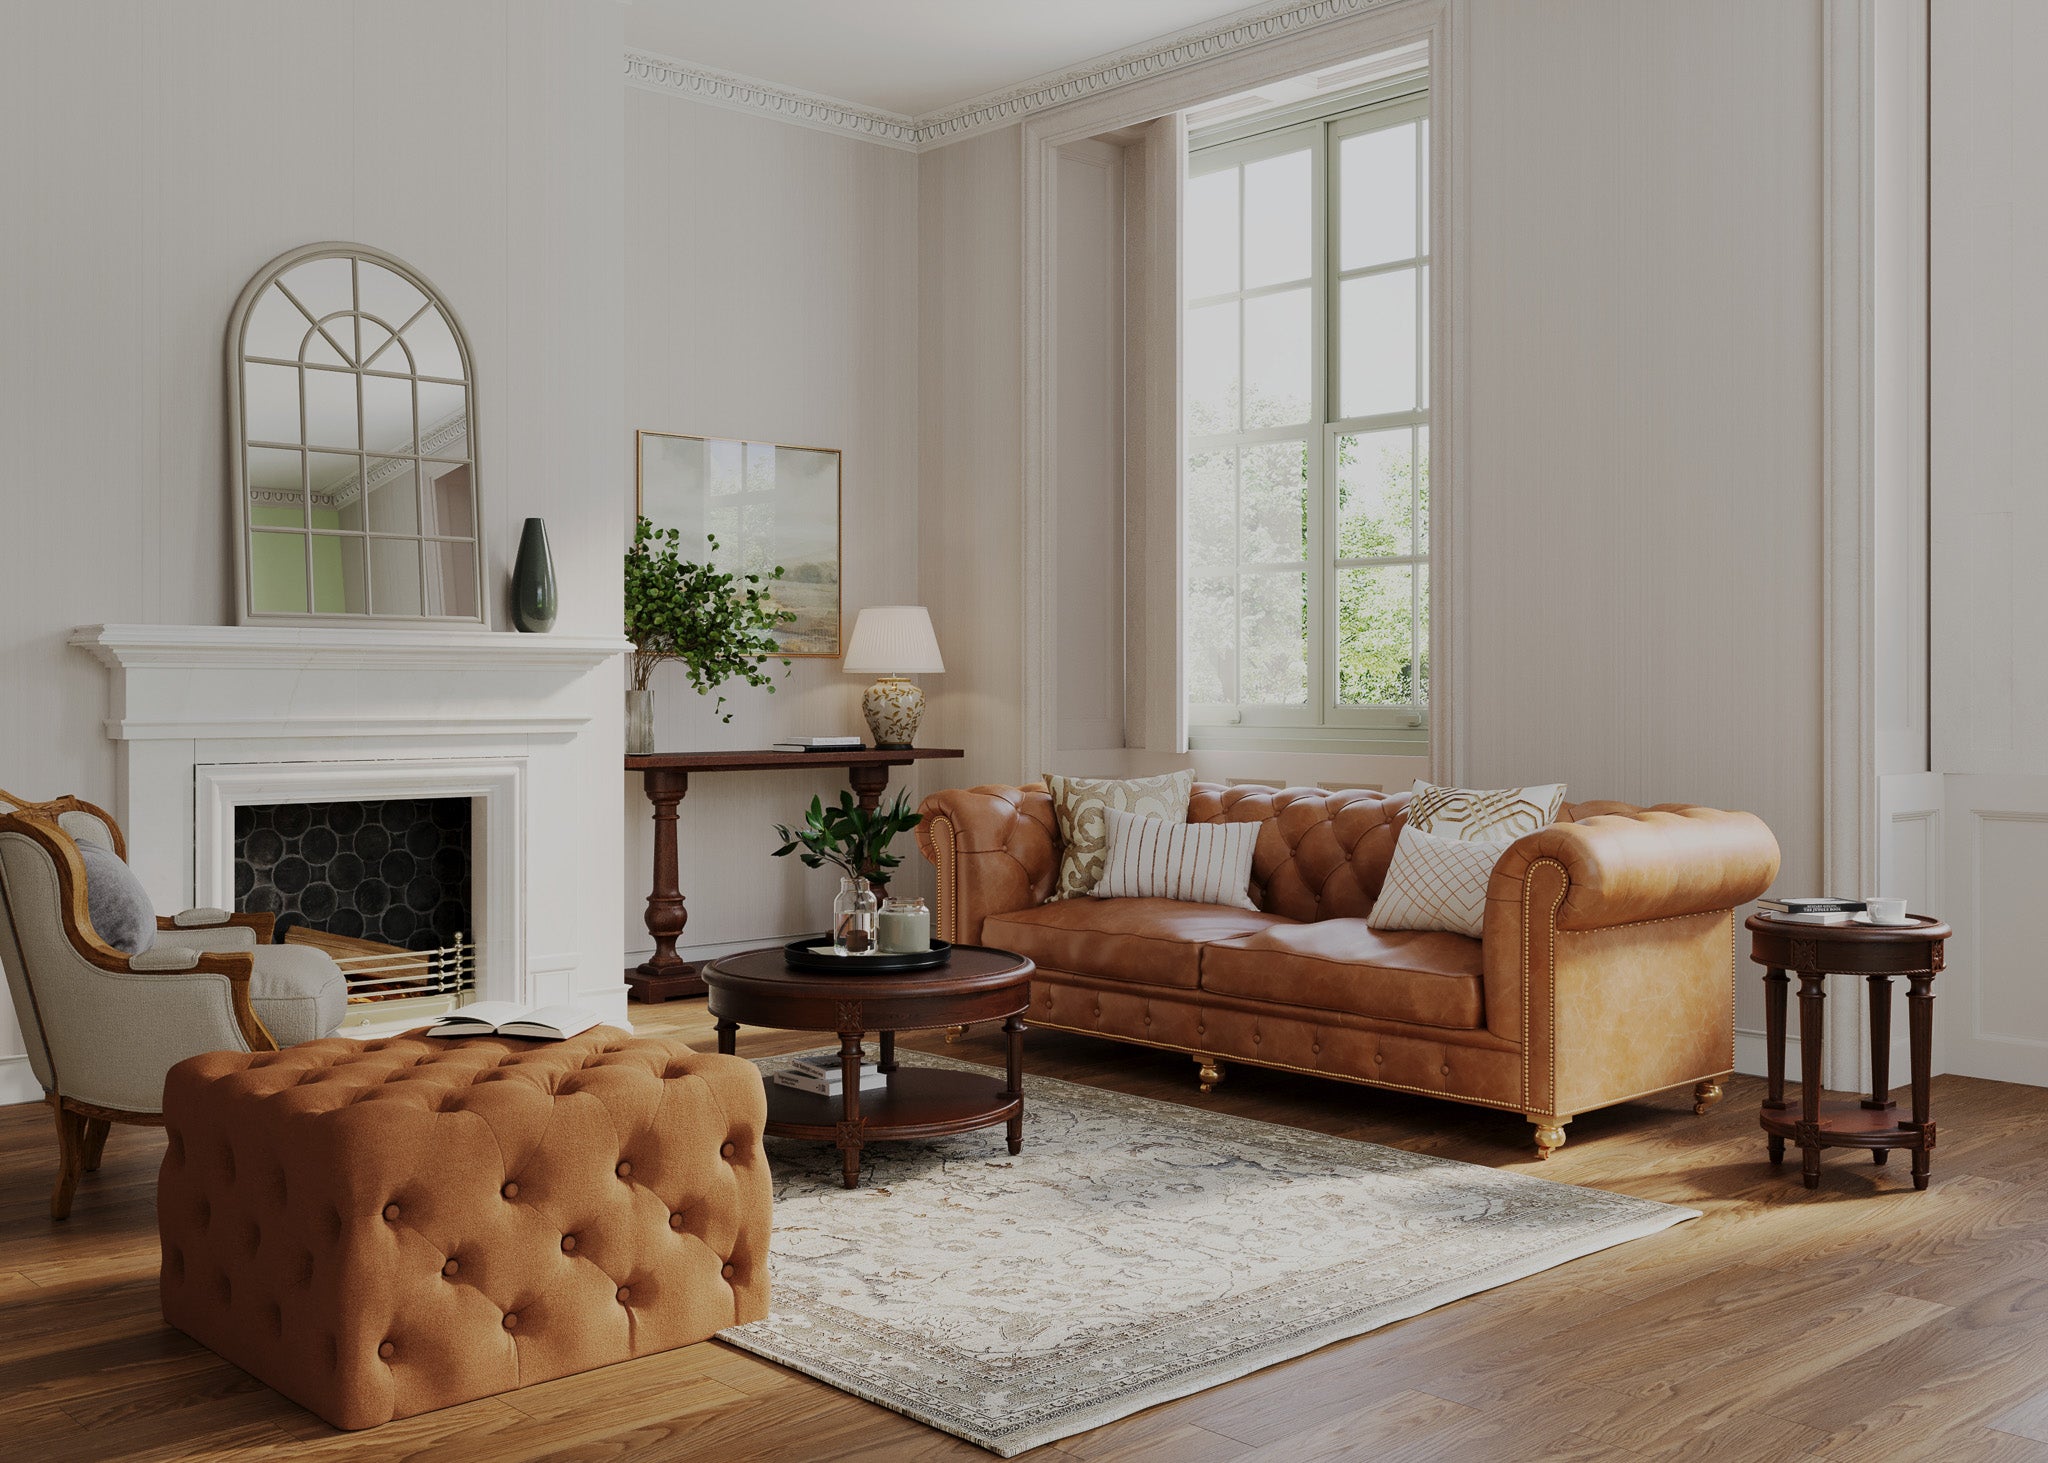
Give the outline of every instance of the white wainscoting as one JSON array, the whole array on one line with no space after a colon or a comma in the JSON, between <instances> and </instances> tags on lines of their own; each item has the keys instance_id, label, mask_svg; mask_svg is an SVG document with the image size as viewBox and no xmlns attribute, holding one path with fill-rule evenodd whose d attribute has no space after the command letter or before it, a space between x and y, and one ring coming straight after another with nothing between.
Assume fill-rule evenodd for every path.
<instances>
[{"instance_id":1,"label":"white wainscoting","mask_svg":"<svg viewBox=\"0 0 2048 1463\"><path fill-rule=\"evenodd\" d=\"M1952 775L1945 778L1944 914L1956 931L1948 949L1948 968L1936 986L1937 1029L1943 1070L2004 1081L2048 1086L2048 971L2037 921L2048 880L2048 775Z\"/></svg>"}]
</instances>

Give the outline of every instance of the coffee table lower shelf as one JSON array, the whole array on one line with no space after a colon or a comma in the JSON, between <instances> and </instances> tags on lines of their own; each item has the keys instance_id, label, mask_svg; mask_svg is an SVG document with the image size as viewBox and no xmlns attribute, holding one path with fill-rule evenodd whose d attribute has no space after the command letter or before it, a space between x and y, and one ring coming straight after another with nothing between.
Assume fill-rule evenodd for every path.
<instances>
[{"instance_id":1,"label":"coffee table lower shelf","mask_svg":"<svg viewBox=\"0 0 2048 1463\"><path fill-rule=\"evenodd\" d=\"M904 1067L888 1075L885 1087L859 1093L859 1119L863 1141L944 1136L1007 1122L1022 1111L1022 1097L1008 1092L1004 1076L943 1069ZM843 1097L811 1094L770 1082L767 1087L767 1135L834 1142L840 1140L845 1117Z\"/></svg>"}]
</instances>

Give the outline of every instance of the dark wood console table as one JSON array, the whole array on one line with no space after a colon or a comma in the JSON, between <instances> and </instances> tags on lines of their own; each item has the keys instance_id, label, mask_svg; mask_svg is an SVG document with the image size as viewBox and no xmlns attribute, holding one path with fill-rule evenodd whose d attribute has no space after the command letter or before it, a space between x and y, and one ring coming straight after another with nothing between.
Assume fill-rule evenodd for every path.
<instances>
[{"instance_id":1,"label":"dark wood console table","mask_svg":"<svg viewBox=\"0 0 2048 1463\"><path fill-rule=\"evenodd\" d=\"M1882 1165L1893 1147L1911 1151L1913 1187L1926 1190L1937 1130L1931 1111L1933 980L1944 968L1948 925L1918 914L1901 927L1854 924L1823 926L1781 921L1759 914L1745 920L1753 939L1752 959L1766 968L1768 1085L1760 1116L1772 1164L1782 1162L1788 1138L1802 1150L1804 1187L1819 1187L1822 1149L1829 1147L1865 1148ZM1826 974L1830 973L1866 976L1870 993L1871 1095L1866 1098L1824 1098L1821 1086ZM1901 1119L1889 1094L1892 977L1907 978L1911 1069L1911 1117ZM1797 1109L1784 1095L1788 971L1799 975L1802 1082Z\"/></svg>"},{"instance_id":2,"label":"dark wood console table","mask_svg":"<svg viewBox=\"0 0 2048 1463\"><path fill-rule=\"evenodd\" d=\"M874 810L889 781L889 769L923 760L961 758L963 750L938 748L864 749L836 752L766 750L626 754L624 768L641 773L645 792L653 808L655 835L652 888L647 902L645 923L656 944L651 959L624 972L632 999L650 1003L704 994L707 988L694 967L675 952L688 917L679 883L676 807L687 792L689 773L845 769L861 809ZM764 821L762 832L765 840L770 830Z\"/></svg>"}]
</instances>

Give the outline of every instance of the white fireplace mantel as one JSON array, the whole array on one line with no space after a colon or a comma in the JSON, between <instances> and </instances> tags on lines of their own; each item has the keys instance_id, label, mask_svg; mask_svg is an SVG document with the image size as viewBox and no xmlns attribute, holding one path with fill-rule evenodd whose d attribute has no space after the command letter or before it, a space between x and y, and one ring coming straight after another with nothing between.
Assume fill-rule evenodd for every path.
<instances>
[{"instance_id":1,"label":"white fireplace mantel","mask_svg":"<svg viewBox=\"0 0 2048 1463\"><path fill-rule=\"evenodd\" d=\"M439 627L375 628L101 625L77 629L70 641L108 667L106 733L117 749L118 812L129 836L129 861L161 909L225 901L231 807L253 800L317 801L324 797L460 795L476 800L492 856L481 897L502 995L512 999L578 999L615 1020L624 1012L616 920L616 870L608 872L601 851L616 846L616 783L623 737L620 659L633 648L623 637L539 635Z\"/></svg>"}]
</instances>

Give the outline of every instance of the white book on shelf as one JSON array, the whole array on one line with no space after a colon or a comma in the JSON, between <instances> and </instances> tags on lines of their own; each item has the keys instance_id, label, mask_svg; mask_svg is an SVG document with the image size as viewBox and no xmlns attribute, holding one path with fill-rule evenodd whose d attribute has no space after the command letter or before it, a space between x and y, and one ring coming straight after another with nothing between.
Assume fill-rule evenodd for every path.
<instances>
[{"instance_id":1,"label":"white book on shelf","mask_svg":"<svg viewBox=\"0 0 2048 1463\"><path fill-rule=\"evenodd\" d=\"M772 1080L778 1085L817 1095L832 1097L843 1096L844 1083L837 1077L830 1079L811 1077L791 1071L774 1073ZM889 1077L879 1072L864 1072L857 1089L864 1092L886 1088Z\"/></svg>"}]
</instances>

